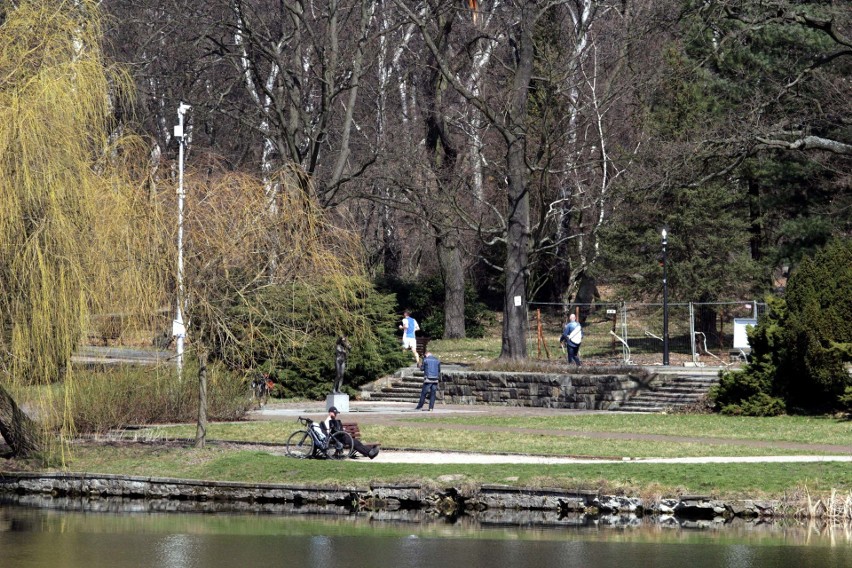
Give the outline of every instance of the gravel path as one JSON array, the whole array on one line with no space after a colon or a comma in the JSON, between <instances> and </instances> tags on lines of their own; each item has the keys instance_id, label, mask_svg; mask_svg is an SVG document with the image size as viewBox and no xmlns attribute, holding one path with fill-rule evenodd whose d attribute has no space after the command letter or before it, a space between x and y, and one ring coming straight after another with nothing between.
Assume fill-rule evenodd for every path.
<instances>
[{"instance_id":1,"label":"gravel path","mask_svg":"<svg viewBox=\"0 0 852 568\"><path fill-rule=\"evenodd\" d=\"M790 456L724 457L657 458L626 458L621 460L601 459L590 459L503 454L486 454L450 452L382 451L373 461L384 463L449 464L583 464L641 463L664 464L747 463L802 463L825 462L852 462L852 456L816 456L812 455ZM372 460L360 459L357 461L368 462Z\"/></svg>"}]
</instances>

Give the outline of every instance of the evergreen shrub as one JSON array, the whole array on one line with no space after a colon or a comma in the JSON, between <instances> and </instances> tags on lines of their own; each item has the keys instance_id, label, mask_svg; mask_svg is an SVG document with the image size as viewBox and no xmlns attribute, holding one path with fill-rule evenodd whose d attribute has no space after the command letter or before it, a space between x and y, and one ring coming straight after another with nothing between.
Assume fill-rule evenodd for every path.
<instances>
[{"instance_id":1,"label":"evergreen shrub","mask_svg":"<svg viewBox=\"0 0 852 568\"><path fill-rule=\"evenodd\" d=\"M356 388L410 363L410 356L403 352L395 335L398 317L395 312L395 297L380 293L359 278L343 284L330 282L297 283L260 289L229 313L235 339L227 344L223 343L216 355L237 368L257 370L268 373L276 385L273 390L274 396L321 398L330 392L335 378L335 343L338 336L346 334L351 345L344 381L344 390L354 395Z\"/></svg>"},{"instance_id":2,"label":"evergreen shrub","mask_svg":"<svg viewBox=\"0 0 852 568\"><path fill-rule=\"evenodd\" d=\"M741 373L722 373L721 382L713 393L717 408L727 413L766 415L781 412L781 401L788 411L799 412L831 411L842 407L852 382L848 367L852 355L852 240L837 239L812 258L805 258L789 280L784 299L768 299L769 314L748 332L752 353L752 359Z\"/></svg>"}]
</instances>

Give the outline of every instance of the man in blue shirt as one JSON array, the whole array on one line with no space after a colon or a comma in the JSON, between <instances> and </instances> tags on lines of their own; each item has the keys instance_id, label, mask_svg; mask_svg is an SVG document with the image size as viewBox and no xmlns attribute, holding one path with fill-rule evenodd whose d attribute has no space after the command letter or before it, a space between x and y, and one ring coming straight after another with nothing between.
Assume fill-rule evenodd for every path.
<instances>
[{"instance_id":1,"label":"man in blue shirt","mask_svg":"<svg viewBox=\"0 0 852 568\"><path fill-rule=\"evenodd\" d=\"M432 411L435 403L438 383L441 377L440 362L431 352L427 352L420 367L424 374L424 380L419 401L415 409L422 410L427 394L430 396L428 411Z\"/></svg>"},{"instance_id":2,"label":"man in blue shirt","mask_svg":"<svg viewBox=\"0 0 852 568\"><path fill-rule=\"evenodd\" d=\"M416 363L419 367L420 363L419 354L417 353L416 332L420 329L416 320L410 316L410 312L406 309L401 325L398 327L403 330L402 348L405 350L410 349L414 355Z\"/></svg>"}]
</instances>

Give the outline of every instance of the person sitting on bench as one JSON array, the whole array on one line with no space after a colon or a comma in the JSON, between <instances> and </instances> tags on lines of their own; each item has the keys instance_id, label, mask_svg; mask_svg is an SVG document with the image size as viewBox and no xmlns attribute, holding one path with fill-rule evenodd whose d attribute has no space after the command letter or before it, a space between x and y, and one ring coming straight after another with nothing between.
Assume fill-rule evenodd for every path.
<instances>
[{"instance_id":1,"label":"person sitting on bench","mask_svg":"<svg viewBox=\"0 0 852 568\"><path fill-rule=\"evenodd\" d=\"M333 406L328 409L328 416L320 425L323 432L327 435L339 431L344 431L342 421L338 419L339 413L338 409ZM353 437L353 446L355 451L368 458L373 459L378 455L379 451L378 446L369 447L364 444L357 438Z\"/></svg>"}]
</instances>

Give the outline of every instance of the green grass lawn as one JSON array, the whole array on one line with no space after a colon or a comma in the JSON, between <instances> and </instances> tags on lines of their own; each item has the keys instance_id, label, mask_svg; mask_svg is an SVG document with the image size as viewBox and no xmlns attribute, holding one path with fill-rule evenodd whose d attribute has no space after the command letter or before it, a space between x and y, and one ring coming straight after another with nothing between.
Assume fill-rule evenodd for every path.
<instances>
[{"instance_id":1,"label":"green grass lawn","mask_svg":"<svg viewBox=\"0 0 852 568\"><path fill-rule=\"evenodd\" d=\"M538 418L524 417L450 417L438 419L440 423L467 425L495 426L520 429L539 429L543 428L584 432L602 432L631 433L739 440L772 441L848 446L852 447L852 421L826 417L781 416L767 418L714 415L658 414L597 414L589 415L565 413L548 417L545 424Z\"/></svg>"},{"instance_id":2,"label":"green grass lawn","mask_svg":"<svg viewBox=\"0 0 852 568\"><path fill-rule=\"evenodd\" d=\"M651 458L726 456L754 456L816 454L821 452L772 448L758 448L735 444L683 443L604 439L580 436L544 436L540 434L525 434L521 432L499 433L443 429L437 424L430 428L411 428L391 426L361 425L362 437L366 442L380 442L385 449L403 449L461 451L470 452L611 458ZM209 439L283 444L293 427L271 423L212 424L208 430ZM194 426L168 426L141 433L140 439L188 439L194 437Z\"/></svg>"},{"instance_id":3,"label":"green grass lawn","mask_svg":"<svg viewBox=\"0 0 852 568\"><path fill-rule=\"evenodd\" d=\"M803 487L816 494L836 490L852 492L852 466L848 463L679 464L617 463L548 465L486 464L393 464L361 460L338 462L285 458L281 445L299 425L295 420L284 422L212 423L207 431L210 440L254 441L280 445L251 451L214 444L203 450L152 444L78 447L68 468L75 471L255 482L339 485L366 485L377 482L417 482L436 485L483 484L590 489L631 494L675 496L682 493L699 493L725 497L779 497L801 493ZM597 414L554 416L546 421L552 435L524 431L543 427L539 420L511 417L419 418L399 419L393 425L360 424L363 440L382 443L384 448L445 450L542 455L616 457L679 457L814 454L822 452L745 445L749 441L769 442L775 441L852 446L850 423L826 418L783 417L773 418L743 418L719 416ZM604 439L591 436L591 432L667 434L699 438L724 438L720 441L701 440L692 442ZM192 438L196 429L192 425L162 426L128 434L144 440ZM590 435L566 435L565 431L585 432Z\"/></svg>"},{"instance_id":4,"label":"green grass lawn","mask_svg":"<svg viewBox=\"0 0 852 568\"><path fill-rule=\"evenodd\" d=\"M262 483L313 484L328 486L367 486L373 483L417 482L429 486L458 486L466 484L497 484L527 487L547 487L573 489L595 489L607 492L647 496L673 496L698 493L727 498L744 497L779 497L799 494L804 486L813 494L826 493L833 489L852 490L852 470L847 463L783 464L654 464L629 463L552 465L528 464L397 464L373 462L365 459L338 461L293 459L261 450L251 451L214 446L199 450L186 447L159 448L148 444L132 444L128 446L84 446L75 448L73 460L68 464L69 471L79 471L131 475Z\"/></svg>"},{"instance_id":5,"label":"green grass lawn","mask_svg":"<svg viewBox=\"0 0 852 568\"><path fill-rule=\"evenodd\" d=\"M716 415L604 414L567 414L548 416L545 424L537 418L484 416L476 417L440 417L399 419L394 426L361 424L362 438L392 448L438 449L486 452L613 457L675 457L812 454L826 453L813 449L808 451L768 447L752 447L736 442L790 442L806 444L825 444L852 447L852 422L828 418L787 416L768 418L735 417ZM281 443L300 425L294 420L290 422L212 423L208 430L209 439ZM648 434L703 439L697 442L600 439L581 435L560 435L560 431L587 433ZM195 435L194 425L152 427L135 434L143 438L189 438ZM527 429L539 430L543 428L554 430L553 436L523 431ZM485 427L494 431L464 430L460 426ZM721 444L707 438L723 439Z\"/></svg>"}]
</instances>

